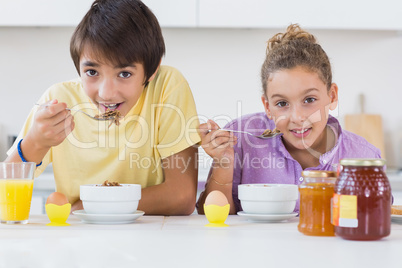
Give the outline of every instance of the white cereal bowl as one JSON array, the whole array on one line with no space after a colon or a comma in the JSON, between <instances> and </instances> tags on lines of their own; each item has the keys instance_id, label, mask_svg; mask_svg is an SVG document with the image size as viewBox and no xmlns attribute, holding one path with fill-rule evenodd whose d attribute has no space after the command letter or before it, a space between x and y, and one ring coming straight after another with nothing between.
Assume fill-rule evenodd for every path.
<instances>
[{"instance_id":1,"label":"white cereal bowl","mask_svg":"<svg viewBox=\"0 0 402 268\"><path fill-rule=\"evenodd\" d=\"M133 213L137 210L139 201L141 198L141 185L137 184L121 184L121 186L103 186L99 184L80 185L80 198L82 201L85 212L89 214L129 214Z\"/></svg>"},{"instance_id":2,"label":"white cereal bowl","mask_svg":"<svg viewBox=\"0 0 402 268\"><path fill-rule=\"evenodd\" d=\"M238 186L238 195L243 211L250 214L288 214L293 212L299 196L297 185L287 184L242 184Z\"/></svg>"}]
</instances>

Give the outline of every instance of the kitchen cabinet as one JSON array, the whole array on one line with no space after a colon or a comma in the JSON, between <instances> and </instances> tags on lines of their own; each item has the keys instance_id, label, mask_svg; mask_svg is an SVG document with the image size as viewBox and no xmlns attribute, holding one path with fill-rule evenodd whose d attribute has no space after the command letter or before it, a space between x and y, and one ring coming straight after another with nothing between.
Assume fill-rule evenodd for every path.
<instances>
[{"instance_id":1,"label":"kitchen cabinet","mask_svg":"<svg viewBox=\"0 0 402 268\"><path fill-rule=\"evenodd\" d=\"M180 27L182 28L197 27L197 6L198 0L143 0L144 3L151 9L158 19L159 22L162 27Z\"/></svg>"},{"instance_id":2,"label":"kitchen cabinet","mask_svg":"<svg viewBox=\"0 0 402 268\"><path fill-rule=\"evenodd\" d=\"M0 0L0 26L76 26L89 8L93 0L16 0Z\"/></svg>"},{"instance_id":3,"label":"kitchen cabinet","mask_svg":"<svg viewBox=\"0 0 402 268\"><path fill-rule=\"evenodd\" d=\"M306 28L323 29L390 30L402 30L402 1L398 0L369 1L359 0L352 1L348 0L327 1L315 0L284 0L280 1L274 0L199 0L199 27L248 28L283 28L292 23L298 23Z\"/></svg>"},{"instance_id":4,"label":"kitchen cabinet","mask_svg":"<svg viewBox=\"0 0 402 268\"><path fill-rule=\"evenodd\" d=\"M315 0L285 0L281 1L273 0L144 0L143 2L155 13L162 27L201 28L269 28L282 29L291 23L298 23L307 29L341 29L364 30L402 30L402 1L398 0L369 1L359 0L352 1L348 0L327 1ZM0 0L0 26L76 26L89 8L93 0Z\"/></svg>"},{"instance_id":5,"label":"kitchen cabinet","mask_svg":"<svg viewBox=\"0 0 402 268\"><path fill-rule=\"evenodd\" d=\"M86 13L90 7L94 0L4 0L0 0L0 26L10 26L35 27L68 26L75 27ZM143 1L155 14L163 27L196 27L196 12L197 0L145 0Z\"/></svg>"}]
</instances>

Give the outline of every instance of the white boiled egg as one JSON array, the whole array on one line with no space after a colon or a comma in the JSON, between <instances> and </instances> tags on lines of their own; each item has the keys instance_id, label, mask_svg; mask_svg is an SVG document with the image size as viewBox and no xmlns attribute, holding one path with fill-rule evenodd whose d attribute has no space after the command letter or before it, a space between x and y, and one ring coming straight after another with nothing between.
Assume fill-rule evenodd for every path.
<instances>
[{"instance_id":1,"label":"white boiled egg","mask_svg":"<svg viewBox=\"0 0 402 268\"><path fill-rule=\"evenodd\" d=\"M221 192L217 190L213 190L215 191L210 192L207 197L205 201L205 205L211 205L211 204L219 206L224 206L228 204L228 200L225 195Z\"/></svg>"}]
</instances>

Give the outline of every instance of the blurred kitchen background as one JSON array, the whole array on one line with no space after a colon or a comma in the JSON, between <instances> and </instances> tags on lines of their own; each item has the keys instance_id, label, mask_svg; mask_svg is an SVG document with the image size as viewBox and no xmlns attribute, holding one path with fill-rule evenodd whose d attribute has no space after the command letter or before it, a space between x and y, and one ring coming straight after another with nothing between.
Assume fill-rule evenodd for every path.
<instances>
[{"instance_id":1,"label":"blurred kitchen background","mask_svg":"<svg viewBox=\"0 0 402 268\"><path fill-rule=\"evenodd\" d=\"M402 86L400 80L402 69L402 0L367 1L359 0L352 1L288 0L143 0L157 15L162 27L166 45L166 55L161 64L175 66L185 75L192 89L201 121L205 122L209 118L214 119L222 126L228 121L245 114L264 111L261 102L260 68L265 56L266 41L277 32L283 32L290 23L297 23L314 34L330 58L333 69L333 81L339 85L339 107L333 114L344 124L345 115L360 113L359 94L365 94L365 112L382 116L386 159L390 178L393 182L393 188L402 190L400 170L402 166L402 114L399 110L402 98ZM13 135L17 135L30 110L44 91L52 84L78 77L69 54L69 40L75 27L91 5L92 0L0 0L0 121L0 159L4 160ZM53 189L51 179L35 182L36 192L43 196ZM200 163L200 181L205 180L210 161L208 156L201 152ZM41 203L39 196L35 202Z\"/></svg>"}]
</instances>

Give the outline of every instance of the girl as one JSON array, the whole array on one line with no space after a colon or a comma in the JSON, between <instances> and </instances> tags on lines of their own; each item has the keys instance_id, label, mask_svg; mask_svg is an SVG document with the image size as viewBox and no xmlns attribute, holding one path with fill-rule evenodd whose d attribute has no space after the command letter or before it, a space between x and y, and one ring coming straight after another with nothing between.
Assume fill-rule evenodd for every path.
<instances>
[{"instance_id":1,"label":"girl","mask_svg":"<svg viewBox=\"0 0 402 268\"><path fill-rule=\"evenodd\" d=\"M155 16L140 0L96 0L74 32L70 45L71 56L81 79L57 84L47 90L29 116L15 144L9 151L9 157L5 160L16 162L26 161L37 162L36 177L52 162L57 191L64 193L73 205L71 210L82 209L78 187L83 184L100 184L106 180L124 183L134 183L143 185L142 196L138 208L148 214L178 215L191 214L195 209L197 181L197 149L194 145L201 140L195 129L198 127L198 119L192 94L185 78L174 68L160 65L165 47L159 24ZM94 116L107 110L121 114L124 118L114 124L109 121L96 121L80 113L72 115L71 111L80 109Z\"/></svg>"},{"instance_id":2,"label":"girl","mask_svg":"<svg viewBox=\"0 0 402 268\"><path fill-rule=\"evenodd\" d=\"M271 139L260 139L243 134L233 134L229 132L220 130L218 125L210 120L205 124L200 125L199 130L204 150L214 159L207 181L205 191L201 194L197 204L198 212L203 214L203 204L208 193L214 190L219 190L225 194L231 205L230 213L234 214L242 208L238 199L238 185L250 183L278 183L299 185L304 180L300 175L303 170L333 170L333 165L337 164L341 158L351 157L372 158L380 158L380 151L361 137L349 132L342 130L337 119L328 115L330 110L336 109L338 98L338 87L332 80L331 66L328 57L313 35L303 30L297 25L290 25L285 33L278 33L268 41L267 54L261 70L261 77L263 93L261 98L265 112L243 116L229 123L225 128L247 131L259 135L266 129L278 129L283 134ZM297 213L299 205L297 202L295 210Z\"/></svg>"}]
</instances>

